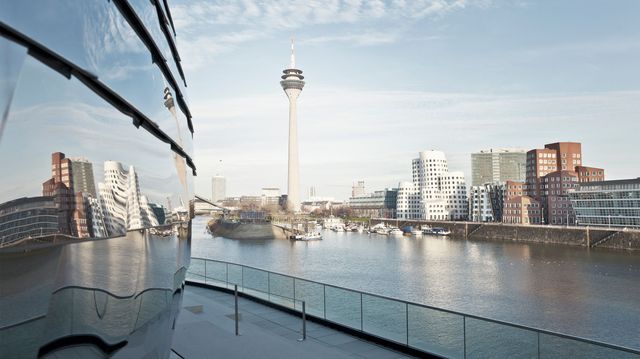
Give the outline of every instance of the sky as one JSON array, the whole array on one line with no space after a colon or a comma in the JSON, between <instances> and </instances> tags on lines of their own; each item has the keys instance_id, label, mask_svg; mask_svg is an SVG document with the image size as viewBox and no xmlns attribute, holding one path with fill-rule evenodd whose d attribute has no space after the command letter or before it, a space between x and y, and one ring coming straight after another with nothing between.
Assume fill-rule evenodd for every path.
<instances>
[{"instance_id":1,"label":"sky","mask_svg":"<svg viewBox=\"0 0 640 359\"><path fill-rule=\"evenodd\" d=\"M211 196L211 177L219 173L227 178L227 196L258 195L262 187L278 187L286 194L287 170L288 101L279 84L281 71L289 65L290 38L295 37L297 67L304 71L306 85L298 101L298 122L301 184L301 198L306 200L308 187L314 186L318 196L348 199L353 181L365 180L367 192L395 186L401 181L411 179L411 160L422 150L435 149L446 152L450 171L463 171L470 183L470 153L489 148L519 148L527 150L560 141L582 142L584 165L605 168L607 180L640 177L640 20L640 0L601 1L397 0L338 0L334 1L246 0L221 1L173 0L172 9L179 48L188 83L187 92L195 126L194 147L198 175L195 179L196 194Z\"/></svg>"}]
</instances>

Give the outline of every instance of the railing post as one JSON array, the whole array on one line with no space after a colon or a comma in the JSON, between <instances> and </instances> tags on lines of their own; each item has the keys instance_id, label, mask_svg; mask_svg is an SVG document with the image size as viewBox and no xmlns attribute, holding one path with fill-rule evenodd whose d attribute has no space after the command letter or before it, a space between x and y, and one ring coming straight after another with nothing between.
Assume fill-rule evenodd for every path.
<instances>
[{"instance_id":1,"label":"railing post","mask_svg":"<svg viewBox=\"0 0 640 359\"><path fill-rule=\"evenodd\" d=\"M296 281L294 277L292 277L293 281L293 306L295 311L296 305L296 284L295 286Z\"/></svg>"},{"instance_id":2,"label":"railing post","mask_svg":"<svg viewBox=\"0 0 640 359\"><path fill-rule=\"evenodd\" d=\"M466 358L466 316L463 316L463 354L463 358Z\"/></svg>"},{"instance_id":3,"label":"railing post","mask_svg":"<svg viewBox=\"0 0 640 359\"><path fill-rule=\"evenodd\" d=\"M229 269L228 271L229 264L228 262L224 263L226 264L226 270L225 277L226 275L225 283L225 287L228 288L229 281L228 278Z\"/></svg>"},{"instance_id":4,"label":"railing post","mask_svg":"<svg viewBox=\"0 0 640 359\"><path fill-rule=\"evenodd\" d=\"M363 296L361 292L360 295L360 315L361 319L360 321L361 327L361 331L363 331Z\"/></svg>"},{"instance_id":5,"label":"railing post","mask_svg":"<svg viewBox=\"0 0 640 359\"><path fill-rule=\"evenodd\" d=\"M207 281L207 261L208 260L204 259L204 280L206 284Z\"/></svg>"},{"instance_id":6,"label":"railing post","mask_svg":"<svg viewBox=\"0 0 640 359\"><path fill-rule=\"evenodd\" d=\"M267 287L268 291L268 301L271 302L270 293L270 272L267 272L267 281L268 289Z\"/></svg>"},{"instance_id":7,"label":"railing post","mask_svg":"<svg viewBox=\"0 0 640 359\"><path fill-rule=\"evenodd\" d=\"M405 307L406 319L406 341L408 347L409 345L409 322L408 305L410 304L406 303L405 302L406 308Z\"/></svg>"},{"instance_id":8,"label":"railing post","mask_svg":"<svg viewBox=\"0 0 640 359\"><path fill-rule=\"evenodd\" d=\"M326 308L326 285L323 284L323 313L325 321L327 319Z\"/></svg>"},{"instance_id":9,"label":"railing post","mask_svg":"<svg viewBox=\"0 0 640 359\"><path fill-rule=\"evenodd\" d=\"M235 311L235 335L237 336L241 335L239 333L239 326L238 319L239 321L238 304L238 288L237 284L235 285L234 286L234 291Z\"/></svg>"},{"instance_id":10,"label":"railing post","mask_svg":"<svg viewBox=\"0 0 640 359\"><path fill-rule=\"evenodd\" d=\"M304 301L302 301L302 338L298 340L301 341L307 340L306 339L306 302Z\"/></svg>"},{"instance_id":11,"label":"railing post","mask_svg":"<svg viewBox=\"0 0 640 359\"><path fill-rule=\"evenodd\" d=\"M540 357L540 333L541 332L537 331L537 358L539 359Z\"/></svg>"}]
</instances>

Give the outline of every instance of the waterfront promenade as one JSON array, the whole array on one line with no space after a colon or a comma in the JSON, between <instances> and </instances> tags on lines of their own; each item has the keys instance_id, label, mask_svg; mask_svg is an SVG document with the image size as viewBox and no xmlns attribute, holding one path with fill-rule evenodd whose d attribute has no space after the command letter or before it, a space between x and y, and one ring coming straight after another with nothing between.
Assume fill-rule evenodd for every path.
<instances>
[{"instance_id":1,"label":"waterfront promenade","mask_svg":"<svg viewBox=\"0 0 640 359\"><path fill-rule=\"evenodd\" d=\"M302 322L300 317L266 306L245 298L239 298L239 310L241 318L239 324L240 336L235 336L234 311L234 298L232 294L210 289L187 285L184 294L181 312L177 322L172 347L174 353L172 358L201 358L216 357L233 359L238 358L262 358L266 359L295 358L323 359L328 358L386 358L391 359L410 358L411 356L378 345L313 322L307 322L307 339L300 342Z\"/></svg>"},{"instance_id":2,"label":"waterfront promenade","mask_svg":"<svg viewBox=\"0 0 640 359\"><path fill-rule=\"evenodd\" d=\"M639 349L640 333L636 330L640 315L637 299L640 295L640 257L637 252L539 243L481 240L424 236L420 238L401 236L396 237L343 232L323 231L323 241L306 242L287 240L236 240L212 236L205 231L206 217L194 218L192 256L215 259L252 266L303 278L433 306Z\"/></svg>"}]
</instances>

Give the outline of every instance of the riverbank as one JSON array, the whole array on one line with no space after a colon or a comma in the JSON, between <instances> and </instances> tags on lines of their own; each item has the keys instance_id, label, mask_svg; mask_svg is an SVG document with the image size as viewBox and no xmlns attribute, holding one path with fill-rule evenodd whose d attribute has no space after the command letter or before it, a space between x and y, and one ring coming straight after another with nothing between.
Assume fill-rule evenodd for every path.
<instances>
[{"instance_id":1,"label":"riverbank","mask_svg":"<svg viewBox=\"0 0 640 359\"><path fill-rule=\"evenodd\" d=\"M208 231L216 236L224 237L232 239L256 239L260 240L269 239L285 239L289 237L285 229L271 224L272 223L245 223L225 221L217 219L211 219L207 224Z\"/></svg>"},{"instance_id":2,"label":"riverbank","mask_svg":"<svg viewBox=\"0 0 640 359\"><path fill-rule=\"evenodd\" d=\"M399 227L408 226L418 227L425 224L434 227L443 227L449 229L453 237L477 240L492 240L520 242L561 244L575 246L606 248L640 251L640 231L609 228L579 227L544 226L528 225L530 226L496 223L456 222L443 221L398 221ZM396 225L396 220L382 219L372 219L371 224L384 223L391 225Z\"/></svg>"}]
</instances>

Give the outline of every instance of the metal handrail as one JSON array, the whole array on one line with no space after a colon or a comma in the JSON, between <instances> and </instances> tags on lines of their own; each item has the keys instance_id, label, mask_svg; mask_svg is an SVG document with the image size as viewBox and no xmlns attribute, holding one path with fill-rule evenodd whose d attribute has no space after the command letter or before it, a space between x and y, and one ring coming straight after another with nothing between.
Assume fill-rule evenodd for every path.
<instances>
[{"instance_id":1,"label":"metal handrail","mask_svg":"<svg viewBox=\"0 0 640 359\"><path fill-rule=\"evenodd\" d=\"M623 351L629 353L640 355L640 350L633 349L628 347L601 342L594 340L581 337L514 323L460 312L453 310L442 308L432 306L383 295L357 290L298 277L247 265L220 260L197 257L191 257L192 260L199 260L219 263L228 265L230 264L272 274L280 275L286 277L316 284L326 287L331 287L343 290L397 302L433 310L457 315L466 318L470 318L521 329L548 335L564 338L611 349ZM199 276L207 279L206 273L203 275L187 271L191 274ZM230 283L228 279L228 267L226 267L227 277L224 281L226 284ZM275 294L278 296L289 299L296 300L295 298L290 298ZM241 283L242 288L245 288L244 283ZM324 311L326 317L326 308ZM249 288L255 290L254 288Z\"/></svg>"}]
</instances>

